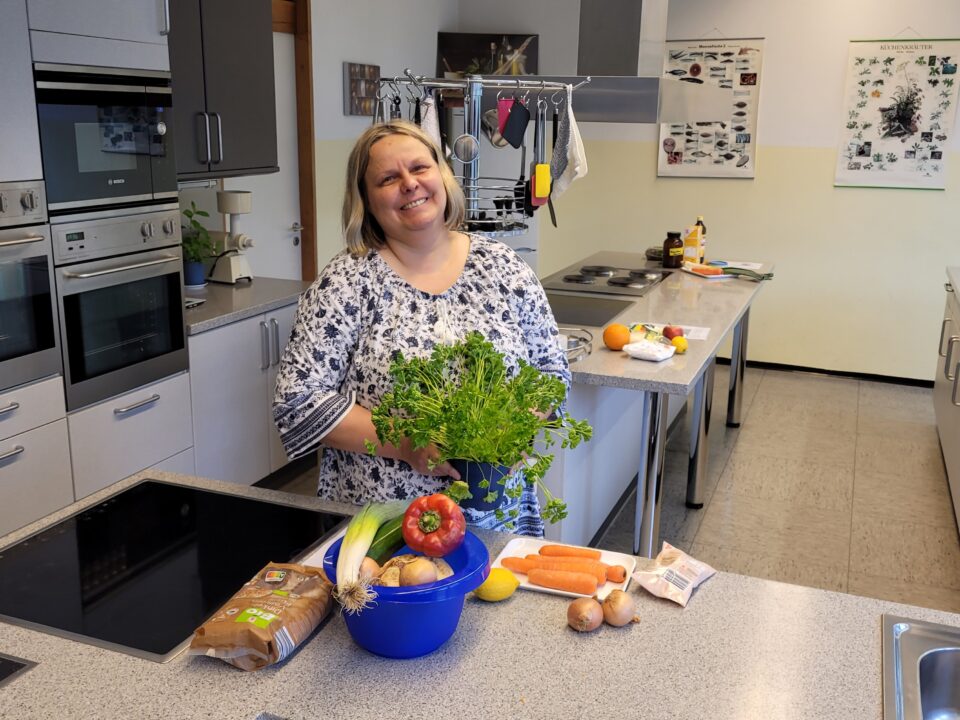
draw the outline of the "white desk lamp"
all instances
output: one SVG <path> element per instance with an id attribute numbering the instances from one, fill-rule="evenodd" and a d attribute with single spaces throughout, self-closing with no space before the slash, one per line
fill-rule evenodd
<path id="1" fill-rule="evenodd" d="M 243 251 L 254 245 L 253 239 L 237 230 L 238 215 L 250 213 L 252 209 L 252 193 L 248 191 L 217 191 L 217 208 L 220 213 L 229 216 L 227 232 L 224 242 L 224 251 L 217 259 L 208 278 L 215 282 L 234 284 L 243 279 L 252 281 L 252 272 Z"/>

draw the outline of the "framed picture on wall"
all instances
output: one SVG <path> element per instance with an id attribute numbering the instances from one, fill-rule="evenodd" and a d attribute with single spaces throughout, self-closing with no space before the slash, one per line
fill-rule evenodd
<path id="1" fill-rule="evenodd" d="M 538 35 L 524 34 L 499 34 L 438 32 L 437 53 L 437 76 L 458 78 L 468 74 L 495 75 L 534 75 L 538 73 Z"/>
<path id="2" fill-rule="evenodd" d="M 344 115 L 370 116 L 374 114 L 380 74 L 380 66 L 359 63 L 343 62 L 344 84 Z"/>

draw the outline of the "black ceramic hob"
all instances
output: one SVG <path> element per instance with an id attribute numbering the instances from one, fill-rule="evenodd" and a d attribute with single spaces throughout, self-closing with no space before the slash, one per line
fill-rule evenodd
<path id="1" fill-rule="evenodd" d="M 288 562 L 328 535 L 346 516 L 154 481 L 145 480 L 0 552 L 0 619 L 162 662 L 176 654 L 198 626 L 268 562 Z"/>

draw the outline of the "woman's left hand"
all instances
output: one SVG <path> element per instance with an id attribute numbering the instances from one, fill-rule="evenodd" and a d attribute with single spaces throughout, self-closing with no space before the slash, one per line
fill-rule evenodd
<path id="1" fill-rule="evenodd" d="M 459 474 L 450 463 L 445 461 L 430 467 L 431 463 L 439 456 L 439 452 L 435 445 L 431 444 L 423 448 L 413 450 L 409 439 L 404 439 L 401 449 L 401 459 L 411 466 L 418 473 L 429 476 L 448 476 L 456 480 L 461 479 Z"/>

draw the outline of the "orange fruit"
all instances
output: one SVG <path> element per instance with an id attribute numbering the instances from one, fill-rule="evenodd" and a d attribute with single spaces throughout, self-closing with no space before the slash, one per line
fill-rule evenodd
<path id="1" fill-rule="evenodd" d="M 603 340 L 608 349 L 620 351 L 624 345 L 629 344 L 630 340 L 630 331 L 628 327 L 622 324 L 614 323 L 605 328 L 603 335 Z"/>

